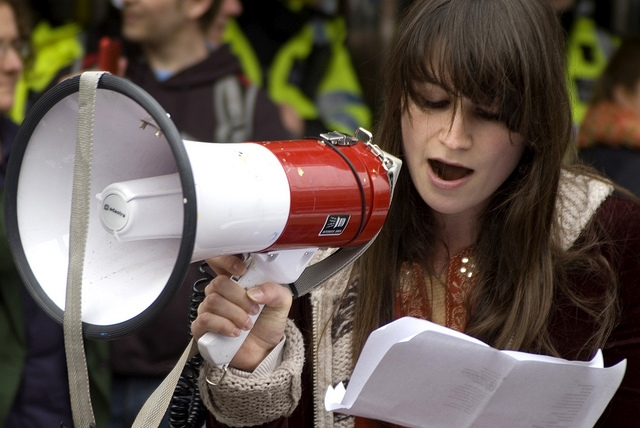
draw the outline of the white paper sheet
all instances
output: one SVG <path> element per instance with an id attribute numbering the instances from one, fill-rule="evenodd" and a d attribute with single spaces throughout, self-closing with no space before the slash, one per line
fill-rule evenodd
<path id="1" fill-rule="evenodd" d="M 626 360 L 610 368 L 604 368 L 600 350 L 589 362 L 575 362 L 546 356 L 494 349 L 474 338 L 425 320 L 405 317 L 375 331 L 370 336 L 357 363 L 347 389 L 342 384 L 328 388 L 325 398 L 326 410 L 387 421 L 409 427 L 428 428 L 436 427 L 511 428 L 583 428 L 593 426 L 619 386 L 626 368 Z"/>

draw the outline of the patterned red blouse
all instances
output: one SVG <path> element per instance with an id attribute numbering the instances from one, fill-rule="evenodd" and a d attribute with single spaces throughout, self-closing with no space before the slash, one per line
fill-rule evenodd
<path id="1" fill-rule="evenodd" d="M 425 277 L 423 270 L 418 265 L 408 266 L 402 269 L 401 289 L 396 295 L 395 312 L 397 317 L 410 316 L 425 319 L 442 324 L 447 327 L 463 332 L 466 326 L 467 312 L 464 303 L 468 291 L 475 281 L 476 266 L 473 260 L 473 248 L 468 248 L 450 258 L 446 279 L 433 279 Z M 356 417 L 355 428 L 380 428 L 379 423 L 365 418 Z M 385 426 L 393 428 L 401 428 L 399 425 L 389 424 Z"/>

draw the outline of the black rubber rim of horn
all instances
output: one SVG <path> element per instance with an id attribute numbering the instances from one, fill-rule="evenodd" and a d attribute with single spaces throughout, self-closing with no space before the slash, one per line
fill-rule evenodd
<path id="1" fill-rule="evenodd" d="M 113 339 L 135 332 L 159 313 L 175 295 L 184 280 L 192 257 L 196 230 L 196 191 L 189 160 L 177 128 L 157 101 L 141 88 L 128 80 L 109 74 L 103 74 L 100 79 L 98 88 L 117 92 L 132 99 L 145 109 L 156 122 L 161 129 L 169 143 L 177 165 L 185 197 L 183 235 L 175 266 L 164 288 L 158 297 L 149 307 L 133 318 L 121 323 L 110 325 L 99 325 L 83 322 L 83 334 L 88 339 Z M 32 297 L 47 314 L 62 325 L 64 313 L 43 290 L 29 266 L 21 242 L 18 225 L 17 212 L 17 191 L 20 169 L 28 143 L 39 122 L 51 108 L 67 97 L 79 91 L 80 76 L 78 75 L 59 83 L 44 94 L 32 107 L 20 127 L 10 155 L 5 186 L 5 219 L 7 236 L 17 270 Z"/>

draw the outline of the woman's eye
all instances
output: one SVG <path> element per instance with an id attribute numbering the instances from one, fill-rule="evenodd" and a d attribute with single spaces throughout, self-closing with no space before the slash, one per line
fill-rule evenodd
<path id="1" fill-rule="evenodd" d="M 497 112 L 493 112 L 485 109 L 479 108 L 477 109 L 476 110 L 476 115 L 481 118 L 485 120 L 494 121 L 500 121 L 500 114 Z"/>
<path id="2" fill-rule="evenodd" d="M 441 109 L 446 108 L 449 104 L 449 100 L 432 100 L 422 97 L 421 97 L 416 100 L 416 104 L 423 109 Z"/>

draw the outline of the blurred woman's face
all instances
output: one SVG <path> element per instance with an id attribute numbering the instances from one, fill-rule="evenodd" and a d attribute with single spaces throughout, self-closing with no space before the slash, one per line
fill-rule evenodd
<path id="1" fill-rule="evenodd" d="M 439 86 L 431 83 L 418 84 L 418 96 L 416 100 L 409 100 L 408 107 L 402 117 L 402 131 L 405 161 L 415 187 L 425 202 L 445 219 L 449 216 L 459 216 L 463 220 L 473 221 L 486 205 L 490 198 L 516 168 L 525 149 L 522 136 L 509 130 L 504 122 L 499 120 L 496 109 L 492 106 L 476 105 L 466 98 L 456 99 Z"/>
<path id="2" fill-rule="evenodd" d="M 6 114 L 13 107 L 14 99 L 15 87 L 23 67 L 23 63 L 20 54 L 15 48 L 16 43 L 19 42 L 19 34 L 14 14 L 12 8 L 7 4 L 0 4 L 0 114 Z"/>

